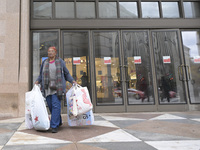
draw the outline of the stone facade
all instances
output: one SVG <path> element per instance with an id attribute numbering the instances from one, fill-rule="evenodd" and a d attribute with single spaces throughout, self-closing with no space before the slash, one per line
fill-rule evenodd
<path id="1" fill-rule="evenodd" d="M 0 3 L 1 8 L 0 11 L 0 103 L 1 101 L 0 110 L 0 116 L 7 117 L 11 117 L 24 116 L 25 98 L 25 92 L 29 90 L 29 61 L 29 56 L 30 26 L 29 28 L 30 0 L 1 0 Z"/>

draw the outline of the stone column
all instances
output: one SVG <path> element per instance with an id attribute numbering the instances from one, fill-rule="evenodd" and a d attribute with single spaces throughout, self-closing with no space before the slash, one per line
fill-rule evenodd
<path id="1" fill-rule="evenodd" d="M 28 89 L 29 79 L 28 81 L 29 71 L 29 31 L 30 33 L 29 24 L 29 0 L 0 0 L 0 8 L 1 6 L 0 13 L 0 103 L 1 101 L 0 110 L 0 116 L 7 117 L 15 117 L 24 115 L 24 104 L 25 98 L 24 94 Z"/>
<path id="2" fill-rule="evenodd" d="M 20 35 L 20 47 L 19 54 L 20 58 L 19 65 L 19 88 L 18 105 L 19 109 L 18 114 L 18 116 L 23 116 L 25 111 L 25 91 L 26 93 L 29 89 L 29 85 L 30 79 L 29 80 L 30 66 L 30 42 L 29 44 L 30 38 L 30 28 L 29 24 L 30 20 L 30 1 L 28 0 L 21 0 L 21 14 Z"/>

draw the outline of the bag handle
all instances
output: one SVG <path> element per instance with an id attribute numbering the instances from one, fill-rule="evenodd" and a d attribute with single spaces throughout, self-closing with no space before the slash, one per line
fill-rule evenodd
<path id="1" fill-rule="evenodd" d="M 81 85 L 77 84 L 73 84 L 73 86 L 75 89 L 83 87 Z"/>

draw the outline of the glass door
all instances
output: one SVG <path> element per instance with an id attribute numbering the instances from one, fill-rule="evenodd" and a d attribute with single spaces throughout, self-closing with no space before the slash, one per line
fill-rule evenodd
<path id="1" fill-rule="evenodd" d="M 143 104 L 141 105 L 148 104 L 155 104 L 153 91 L 152 80 L 151 66 L 149 45 L 148 32 L 146 31 L 123 31 L 123 43 L 124 57 L 125 63 L 124 61 L 125 67 L 124 65 L 126 72 L 127 91 L 128 103 L 129 105 L 138 104 Z"/>
<path id="2" fill-rule="evenodd" d="M 34 85 L 35 82 L 39 75 L 40 71 L 40 69 L 42 62 L 43 61 L 48 57 L 48 53 L 47 52 L 49 47 L 51 46 L 55 46 L 57 49 L 59 54 L 59 31 L 53 30 L 45 30 L 43 31 L 32 31 L 32 84 Z"/>
<path id="3" fill-rule="evenodd" d="M 149 36 L 148 31 L 122 31 L 123 50 L 124 60 L 124 65 L 123 65 L 125 72 L 125 81 L 126 85 L 125 90 L 127 102 L 127 111 L 152 111 L 156 110 L 154 94 L 153 85 L 152 70 L 151 59 L 151 55 L 149 43 Z"/>
<path id="4" fill-rule="evenodd" d="M 172 109 L 172 105 L 175 105 L 186 104 L 185 92 L 184 81 L 184 69 L 182 64 L 183 64 L 182 58 L 180 53 L 178 32 L 175 30 L 171 30 L 173 31 L 152 31 L 151 34 L 154 53 L 155 71 L 156 71 L 157 89 L 158 93 L 159 105 L 158 110 L 165 110 L 159 108 L 164 108 L 163 105 L 169 105 L 168 110 Z M 176 106 L 175 110 L 178 110 L 178 107 Z"/>
<path id="5" fill-rule="evenodd" d="M 77 82 L 80 85 L 84 87 L 86 86 L 90 93 L 90 76 L 89 57 L 89 35 L 88 31 L 62 31 L 62 40 L 63 58 L 69 71 L 72 76 Z M 71 88 L 72 84 L 68 82 L 66 84 L 66 91 L 67 91 Z M 66 107 L 66 102 L 65 105 Z"/>
<path id="6" fill-rule="evenodd" d="M 93 31 L 93 42 L 94 60 L 95 70 L 96 88 L 95 86 L 96 92 L 96 107 L 95 111 L 98 112 L 124 112 L 125 110 L 125 105 L 123 99 L 123 89 L 121 80 L 122 80 L 121 60 L 119 40 L 119 32 L 117 31 Z"/>
<path id="7" fill-rule="evenodd" d="M 187 71 L 187 78 L 189 91 L 190 103 L 193 104 L 199 104 L 200 102 L 200 31 L 182 31 L 182 37 L 184 53 L 185 61 L 185 67 Z"/>

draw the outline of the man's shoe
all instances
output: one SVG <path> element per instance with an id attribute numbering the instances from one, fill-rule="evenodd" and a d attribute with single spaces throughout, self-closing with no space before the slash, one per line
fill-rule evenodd
<path id="1" fill-rule="evenodd" d="M 57 133 L 58 132 L 57 128 L 52 128 L 52 133 Z"/>

